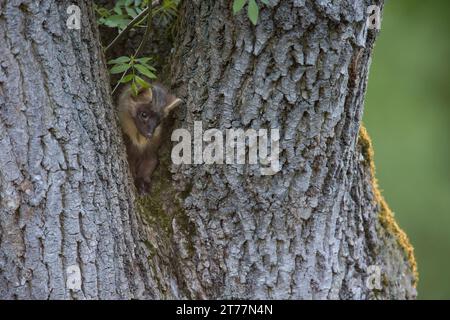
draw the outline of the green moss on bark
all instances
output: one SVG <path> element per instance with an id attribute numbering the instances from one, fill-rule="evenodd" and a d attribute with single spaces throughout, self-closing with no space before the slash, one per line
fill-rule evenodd
<path id="1" fill-rule="evenodd" d="M 398 243 L 405 253 L 414 276 L 414 285 L 417 286 L 418 278 L 417 263 L 414 254 L 414 249 L 409 240 L 405 232 L 400 228 L 395 219 L 393 213 L 381 193 L 375 174 L 376 171 L 374 161 L 374 153 L 372 143 L 368 133 L 365 127 L 361 125 L 359 136 L 358 143 L 361 148 L 365 163 L 370 168 L 370 172 L 372 184 L 372 191 L 374 195 L 374 200 L 380 209 L 379 214 L 379 220 L 382 227 L 389 233 L 395 236 Z"/>

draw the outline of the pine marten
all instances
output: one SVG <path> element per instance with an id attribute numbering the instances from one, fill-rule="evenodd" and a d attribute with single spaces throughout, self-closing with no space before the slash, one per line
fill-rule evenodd
<path id="1" fill-rule="evenodd" d="M 137 190 L 141 194 L 145 194 L 149 193 L 151 185 L 151 176 L 159 162 L 158 155 L 158 150 L 162 143 L 162 133 L 166 128 L 165 119 L 176 106 L 178 106 L 181 100 L 170 94 L 166 88 L 159 83 L 155 83 L 149 88 L 143 88 L 139 90 L 137 96 L 133 95 L 132 91 L 130 86 L 125 87 L 118 99 L 118 109 L 120 122 L 124 136 L 127 152 L 128 160 Z"/>

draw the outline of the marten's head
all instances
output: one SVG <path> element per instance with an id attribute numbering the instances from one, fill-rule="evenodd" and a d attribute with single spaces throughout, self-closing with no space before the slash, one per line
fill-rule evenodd
<path id="1" fill-rule="evenodd" d="M 161 121 L 161 114 L 156 110 L 155 106 L 157 103 L 152 98 L 152 90 L 148 89 L 141 93 L 136 97 L 130 96 L 135 101 L 134 108 L 130 110 L 130 115 L 134 122 L 136 127 L 140 134 L 148 139 L 151 139 L 153 135 L 155 130 Z"/>
<path id="2" fill-rule="evenodd" d="M 163 120 L 181 101 L 181 100 L 172 95 L 160 84 L 153 84 L 151 88 L 147 89 L 141 89 L 135 97 L 132 93 L 131 88 L 126 88 L 121 95 L 119 99 L 119 114 L 123 130 L 137 146 L 142 146 L 146 144 L 148 140 L 152 139 L 155 134 L 156 130 Z"/>

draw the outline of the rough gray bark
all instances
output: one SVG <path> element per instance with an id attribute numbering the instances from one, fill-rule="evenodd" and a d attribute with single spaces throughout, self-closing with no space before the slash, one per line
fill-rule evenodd
<path id="1" fill-rule="evenodd" d="M 98 33 L 90 1 L 77 1 L 81 9 L 82 30 L 70 30 L 66 27 L 67 7 L 74 2 L 0 0 L 0 262 L 0 299 L 72 299 L 140 298 L 147 297 L 154 282 L 151 278 L 141 219 L 136 213 L 123 146 L 111 101 L 105 65 L 98 38 Z M 81 270 L 81 290 L 71 290 L 69 274 L 73 268 Z"/>
<path id="2" fill-rule="evenodd" d="M 414 267 L 406 241 L 392 220 L 374 184 L 370 144 L 365 136 L 358 138 L 370 57 L 375 35 L 365 29 L 365 13 L 369 0 L 352 0 L 335 2 L 312 0 L 270 1 L 270 7 L 262 9 L 260 23 L 254 29 L 244 15 L 231 16 L 231 1 L 184 1 L 180 13 L 179 36 L 172 67 L 172 80 L 178 93 L 186 102 L 185 109 L 178 112 L 175 126 L 191 128 L 193 120 L 202 120 L 205 127 L 280 128 L 282 171 L 271 177 L 262 177 L 252 166 L 173 166 L 168 159 L 170 144 L 162 152 L 162 165 L 156 173 L 152 196 L 136 201 L 130 182 L 123 146 L 112 107 L 93 14 L 86 1 L 78 1 L 83 17 L 81 31 L 66 30 L 66 5 L 52 0 L 34 1 L 0 0 L 0 298 L 89 298 L 310 298 L 323 299 L 414 298 Z M 371 290 L 366 286 L 367 268 L 371 265 L 382 267 L 382 290 Z M 74 266 L 79 267 L 82 275 L 81 290 L 69 289 L 67 269 Z"/>
<path id="3" fill-rule="evenodd" d="M 171 166 L 172 186 L 179 192 L 180 206 L 172 221 L 172 240 L 177 250 L 180 275 L 187 296 L 198 298 L 323 299 L 358 299 L 415 298 L 415 265 L 407 239 L 391 218 L 389 210 L 379 194 L 374 180 L 369 140 L 365 137 L 358 139 L 370 59 L 376 33 L 367 29 L 366 11 L 372 0 L 324 1 L 301 0 L 273 1 L 261 11 L 259 25 L 253 27 L 244 13 L 234 17 L 231 12 L 231 1 L 210 1 L 195 0 L 183 2 L 180 18 L 178 48 L 173 59 L 173 85 L 180 97 L 186 101 L 186 109 L 178 114 L 177 126 L 192 129 L 194 120 L 202 120 L 204 128 L 279 128 L 281 133 L 281 155 L 282 171 L 271 177 L 261 177 L 256 166 Z M 373 291 L 366 284 L 371 266 L 381 267 L 381 288 Z M 191 232 L 179 232 L 184 228 Z"/>

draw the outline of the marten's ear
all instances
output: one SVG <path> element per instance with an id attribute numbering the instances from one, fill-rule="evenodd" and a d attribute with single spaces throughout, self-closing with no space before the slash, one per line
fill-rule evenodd
<path id="1" fill-rule="evenodd" d="M 142 87 L 138 89 L 138 93 L 136 96 L 133 94 L 131 94 L 132 99 L 135 101 L 151 102 L 153 97 L 152 89 L 150 88 L 146 88 Z"/>
<path id="2" fill-rule="evenodd" d="M 163 114 L 164 117 L 167 117 L 173 109 L 175 109 L 180 103 L 181 105 L 182 100 L 172 95 L 169 95 L 168 98 L 168 102 L 166 106 L 164 107 Z"/>

